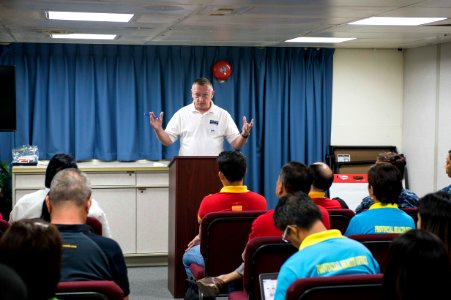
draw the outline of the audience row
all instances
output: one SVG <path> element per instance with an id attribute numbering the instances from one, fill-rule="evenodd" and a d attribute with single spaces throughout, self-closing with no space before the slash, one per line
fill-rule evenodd
<path id="1" fill-rule="evenodd" d="M 48 191 L 42 200 L 38 199 L 40 207 L 44 205 L 49 214 L 50 223 L 42 219 L 24 219 L 13 221 L 3 234 L 0 240 L 0 262 L 14 270 L 24 283 L 27 289 L 27 299 L 46 300 L 54 298 L 58 282 L 99 280 L 114 281 L 122 290 L 125 300 L 130 292 L 126 265 L 122 250 L 117 242 L 110 238 L 95 234 L 86 223 L 93 201 L 91 194 L 91 190 L 87 176 L 72 164 L 61 166 L 61 170 L 55 172 Z M 50 166 L 57 161 L 73 159 L 69 156 L 59 157 L 52 160 Z"/>
<path id="2" fill-rule="evenodd" d="M 307 166 L 299 162 L 289 162 L 282 167 L 275 188 L 279 201 L 275 209 L 269 210 L 255 219 L 248 240 L 261 236 L 279 236 L 300 250 L 287 260 L 280 270 L 275 300 L 284 299 L 287 287 L 298 278 L 347 274 L 375 274 L 380 272 L 379 264 L 368 249 L 360 243 L 346 237 L 356 234 L 395 233 L 401 235 L 394 240 L 390 252 L 391 261 L 384 277 L 388 299 L 413 299 L 406 289 L 416 291 L 415 295 L 422 295 L 421 279 L 441 291 L 448 292 L 450 275 L 451 249 L 450 227 L 451 213 L 451 185 L 438 192 L 429 194 L 419 199 L 416 194 L 402 187 L 405 158 L 402 154 L 382 152 L 368 172 L 368 197 L 362 200 L 344 235 L 339 230 L 331 228 L 328 209 L 347 208 L 346 202 L 341 199 L 328 199 L 326 194 L 333 181 L 333 173 L 327 164 L 320 162 Z M 21 279 L 17 283 L 17 300 L 24 296 L 21 287 L 26 286 L 27 299 L 53 299 L 57 283 L 61 281 L 94 280 L 113 280 L 120 286 L 127 300 L 130 291 L 124 257 L 118 244 L 112 239 L 107 220 L 101 208 L 91 196 L 91 190 L 86 175 L 78 169 L 75 161 L 70 155 L 58 154 L 51 159 L 46 174 L 45 189 L 26 196 L 19 200 L 10 215 L 10 226 L 0 240 L 0 267 L 17 273 Z M 222 211 L 268 210 L 263 196 L 249 190 L 243 183 L 247 168 L 245 156 L 237 151 L 223 151 L 218 156 L 219 178 L 223 185 L 221 191 L 203 199 L 198 211 L 198 224 L 208 212 Z M 243 275 L 244 263 L 228 274 L 220 274 L 216 277 L 193 278 L 189 266 L 194 263 L 202 265 L 203 259 L 199 249 L 200 238 L 198 234 L 188 245 L 183 261 L 190 284 L 185 299 L 197 299 L 200 293 L 204 296 L 216 296 L 225 285 L 241 279 Z M 97 217 L 103 223 L 103 236 L 94 234 L 86 224 L 87 215 Z M 418 207 L 418 219 L 417 224 L 401 208 Z M 447 155 L 446 172 L 451 178 L 451 151 Z M 422 260 L 417 269 L 412 269 L 409 259 Z M 437 269 L 433 277 L 424 278 L 433 268 Z"/>
<path id="3" fill-rule="evenodd" d="M 276 186 L 276 194 L 281 198 L 275 210 L 271 210 L 257 218 L 253 224 L 249 239 L 259 236 L 281 236 L 300 249 L 299 254 L 289 259 L 280 271 L 276 299 L 284 299 L 285 290 L 293 280 L 300 277 L 325 276 L 339 274 L 380 273 L 379 266 L 370 253 L 352 255 L 363 245 L 344 237 L 350 235 L 359 234 L 394 233 L 401 234 L 414 230 L 417 226 L 413 218 L 399 208 L 398 201 L 403 201 L 402 208 L 419 207 L 420 199 L 414 193 L 403 188 L 402 180 L 405 163 L 405 156 L 394 153 L 380 153 L 376 163 L 368 170 L 368 187 L 369 199 L 363 199 L 359 212 L 352 219 L 343 237 L 338 230 L 330 229 L 327 208 L 345 208 L 346 204 L 339 200 L 326 198 L 325 193 L 331 186 L 333 179 L 332 170 L 325 164 L 320 162 L 307 166 L 297 162 L 290 162 L 282 167 Z M 187 270 L 188 279 L 191 283 L 184 299 L 198 299 L 195 282 L 200 293 L 204 296 L 216 296 L 227 285 L 242 278 L 243 264 L 229 274 L 219 274 L 215 277 L 193 278 Z M 210 206 L 210 212 L 217 211 L 232 210 L 229 203 L 221 201 L 229 186 L 237 186 L 241 188 L 241 193 L 231 193 L 227 196 L 234 201 L 245 201 L 242 195 L 248 192 L 241 177 L 239 181 L 222 182 L 224 187 L 214 206 Z M 442 198 L 448 207 L 441 210 L 445 219 L 450 217 L 449 194 L 439 192 L 424 197 Z M 347 241 L 348 245 L 343 248 L 328 245 L 338 239 Z M 316 260 L 302 263 L 309 251 L 313 251 Z M 190 261 L 185 254 L 183 263 L 188 271 L 190 263 L 202 263 L 202 261 Z M 292 206 L 289 210 L 287 203 L 305 206 L 296 213 Z M 278 210 L 291 218 L 284 220 L 278 220 L 279 216 L 274 212 Z M 433 231 L 438 235 L 447 243 L 448 237 Z M 311 262 L 316 267 L 315 271 L 308 271 Z M 188 245 L 188 253 L 194 242 L 199 243 L 198 238 Z M 256 234 L 257 228 L 265 228 L 260 235 Z M 317 216 L 314 207 L 318 210 L 320 218 L 316 220 L 313 216 Z M 219 174 L 225 168 L 219 165 Z M 227 160 L 223 160 L 222 164 L 227 166 Z M 240 203 L 241 207 L 245 207 L 246 203 Z M 324 250 L 314 250 L 322 246 Z M 419 215 L 419 224 L 423 221 Z M 448 172 L 449 158 L 446 167 Z M 335 251 L 327 251 L 326 247 Z M 220 155 L 226 155 L 226 151 Z M 438 222 L 434 216 L 434 222 Z M 441 224 L 445 224 L 442 219 Z"/>

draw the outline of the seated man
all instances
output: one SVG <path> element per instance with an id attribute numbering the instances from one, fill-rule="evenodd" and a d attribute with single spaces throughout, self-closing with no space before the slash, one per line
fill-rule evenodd
<path id="1" fill-rule="evenodd" d="M 301 163 L 293 161 L 287 163 L 282 167 L 277 180 L 275 192 L 278 198 L 301 191 L 305 193 L 308 193 L 312 184 L 313 177 L 308 167 Z M 242 278 L 244 270 L 244 262 L 237 269 L 229 273 L 220 275 L 216 277 L 206 277 L 197 281 L 198 289 L 206 296 L 216 296 L 224 285 Z M 252 224 L 251 232 L 249 235 L 249 240 L 257 237 L 274 236 L 279 236 L 283 233 L 275 226 L 273 216 L 274 208 L 256 218 Z M 330 227 L 330 223 L 328 211 L 323 207 L 319 206 L 321 213 L 323 222 L 328 230 Z"/>
<path id="2" fill-rule="evenodd" d="M 447 154 L 447 156 L 445 166 L 445 170 L 449 178 L 451 178 L 451 150 L 449 150 Z M 451 194 L 451 184 L 442 189 L 439 191 L 445 192 L 449 194 Z"/>
<path id="3" fill-rule="evenodd" d="M 122 290 L 127 300 L 130 291 L 125 260 L 121 249 L 117 242 L 109 238 L 92 233 L 86 224 L 86 220 L 92 201 L 90 188 L 87 176 L 79 170 L 74 168 L 68 168 L 57 173 L 52 181 L 49 192 L 45 200 L 51 219 L 51 223 L 56 225 L 61 235 L 63 242 L 63 254 L 61 270 L 61 281 L 104 280 L 113 280 Z"/>
<path id="4" fill-rule="evenodd" d="M 404 178 L 405 168 L 406 164 L 406 160 L 403 154 L 399 154 L 394 152 L 384 152 L 379 154 L 376 160 L 376 164 L 379 163 L 389 163 L 396 167 L 399 171 L 401 173 L 401 177 Z M 419 198 L 414 192 L 407 189 L 402 188 L 401 192 L 398 197 L 397 201 L 399 208 L 414 208 L 418 207 L 419 203 Z M 369 208 L 374 203 L 370 196 L 365 196 L 355 210 L 356 214 L 360 213 Z"/>
<path id="5" fill-rule="evenodd" d="M 9 223 L 22 219 L 29 219 L 40 218 L 43 214 L 43 209 L 45 216 L 46 210 L 44 202 L 46 195 L 48 194 L 51 182 L 56 173 L 67 168 L 78 168 L 76 161 L 71 155 L 65 154 L 55 154 L 50 160 L 47 167 L 45 177 L 45 188 L 29 194 L 25 195 L 18 200 L 11 211 L 9 219 Z M 102 235 L 104 236 L 111 237 L 111 231 L 105 214 L 96 200 L 92 199 L 92 204 L 88 216 L 98 219 L 102 224 Z M 43 219 L 47 219 L 44 216 Z"/>
<path id="6" fill-rule="evenodd" d="M 284 300 L 287 289 L 296 279 L 321 276 L 349 275 L 358 274 L 376 274 L 380 272 L 379 264 L 368 249 L 362 244 L 357 241 L 344 237 L 338 229 L 327 230 L 321 220 L 321 215 L 318 208 L 305 193 L 301 192 L 292 195 L 282 197 L 275 209 L 274 216 L 274 221 L 277 227 L 283 232 L 282 237 L 292 243 L 299 251 L 291 256 L 282 266 L 278 275 L 275 300 Z"/>
<path id="7" fill-rule="evenodd" d="M 318 205 L 326 208 L 327 209 L 334 209 L 349 208 L 347 204 L 342 200 L 338 198 L 330 199 L 325 197 L 325 193 L 331 186 L 333 182 L 334 176 L 332 171 L 328 165 L 322 162 L 315 162 L 309 166 L 313 177 L 312 185 L 309 193 L 308 194 L 311 199 Z"/>
<path id="8" fill-rule="evenodd" d="M 267 206 L 266 199 L 261 195 L 248 190 L 244 184 L 244 177 L 247 169 L 245 156 L 238 151 L 222 151 L 217 158 L 219 169 L 218 175 L 223 187 L 219 193 L 209 195 L 203 198 L 198 211 L 198 222 L 201 223 L 203 217 L 208 213 L 222 211 L 238 211 L 261 210 L 266 210 Z M 183 262 L 188 278 L 193 278 L 189 266 L 193 263 L 204 265 L 203 257 L 200 252 L 200 236 L 198 233 L 189 244 L 183 257 Z"/>
<path id="9" fill-rule="evenodd" d="M 357 234 L 397 233 L 402 233 L 415 228 L 415 223 L 412 217 L 397 207 L 397 202 L 402 189 L 402 178 L 401 174 L 397 168 L 391 164 L 387 163 L 378 163 L 369 168 L 368 174 L 368 191 L 374 203 L 369 209 L 359 214 L 352 217 L 345 233 L 346 236 Z"/>

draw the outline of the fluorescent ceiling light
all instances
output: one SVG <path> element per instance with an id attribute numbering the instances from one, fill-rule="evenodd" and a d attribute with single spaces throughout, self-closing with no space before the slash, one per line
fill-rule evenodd
<path id="1" fill-rule="evenodd" d="M 415 26 L 435 22 L 447 19 L 448 18 L 420 18 L 398 17 L 372 17 L 370 18 L 364 19 L 354 22 L 348 24 L 353 25 L 377 25 L 398 26 Z"/>
<path id="2" fill-rule="evenodd" d="M 51 34 L 52 39 L 53 38 L 66 39 L 84 39 L 103 40 L 112 40 L 116 38 L 116 34 L 85 34 L 77 33 L 73 33 L 71 34 Z"/>
<path id="3" fill-rule="evenodd" d="M 292 39 L 284 41 L 286 42 L 307 43 L 339 43 L 347 41 L 357 39 L 355 38 L 342 38 L 324 37 L 299 37 Z"/>
<path id="4" fill-rule="evenodd" d="M 48 11 L 47 14 L 48 19 L 61 20 L 87 21 L 93 21 L 116 22 L 129 22 L 134 15 L 132 14 L 102 13 L 82 12 L 75 12 L 53 11 Z"/>

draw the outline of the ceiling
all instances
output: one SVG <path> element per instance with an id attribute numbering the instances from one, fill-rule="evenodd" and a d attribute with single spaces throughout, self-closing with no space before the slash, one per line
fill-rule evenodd
<path id="1" fill-rule="evenodd" d="M 290 46 L 353 48 L 410 48 L 447 42 L 451 42 L 451 0 L 286 0 L 110 0 L 0 0 L 0 43 L 6 44 L 16 42 L 51 43 L 89 43 L 147 45 L 176 45 L 277 47 Z M 95 12 L 130 13 L 136 14 L 129 23 L 109 23 L 47 20 L 45 16 L 46 10 Z M 348 23 L 372 16 L 385 17 L 446 17 L 450 19 L 421 26 L 366 26 L 348 25 Z M 95 33 L 118 34 L 114 41 L 58 40 L 49 38 L 51 32 L 60 33 Z M 354 37 L 358 39 L 338 44 L 316 44 L 284 43 L 283 41 L 299 36 L 342 37 Z"/>

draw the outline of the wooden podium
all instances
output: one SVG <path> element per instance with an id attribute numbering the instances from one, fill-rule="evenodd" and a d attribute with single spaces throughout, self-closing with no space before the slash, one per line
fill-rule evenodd
<path id="1" fill-rule="evenodd" d="M 168 265 L 168 288 L 174 298 L 183 298 L 187 289 L 186 274 L 182 261 L 183 255 L 188 244 L 198 232 L 197 214 L 200 203 L 204 196 L 210 194 L 219 192 L 222 187 L 222 185 L 218 177 L 218 172 L 217 157 L 178 156 L 173 158 L 169 166 L 169 222 L 168 226 L 169 230 Z"/>

